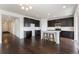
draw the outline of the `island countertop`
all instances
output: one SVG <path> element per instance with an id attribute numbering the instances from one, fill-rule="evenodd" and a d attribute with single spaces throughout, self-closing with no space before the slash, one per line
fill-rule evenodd
<path id="1" fill-rule="evenodd" d="M 49 33 L 47 34 L 51 33 L 54 33 L 55 37 L 55 40 L 56 44 L 60 44 L 60 32 L 62 31 L 58 30 L 49 30 L 45 31 L 41 31 L 41 39 L 43 39 L 43 33 Z"/>
<path id="2" fill-rule="evenodd" d="M 51 33 L 52 32 L 62 32 L 59 30 L 49 30 L 45 31 L 42 32 L 49 32 Z"/>

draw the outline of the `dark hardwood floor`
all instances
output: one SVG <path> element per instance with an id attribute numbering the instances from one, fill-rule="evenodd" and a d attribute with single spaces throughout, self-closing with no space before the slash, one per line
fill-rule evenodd
<path id="1" fill-rule="evenodd" d="M 47 40 L 33 39 L 35 38 L 29 39 L 20 39 L 17 37 L 9 33 L 5 33 L 4 35 L 3 33 L 3 43 L 0 48 L 0 53 L 3 54 L 78 54 L 79 53 L 77 47 L 77 43 L 73 40 L 72 40 L 65 38 L 59 38 L 62 40 L 60 42 L 62 43 L 60 45 L 56 45 L 55 42 L 52 42 Z"/>

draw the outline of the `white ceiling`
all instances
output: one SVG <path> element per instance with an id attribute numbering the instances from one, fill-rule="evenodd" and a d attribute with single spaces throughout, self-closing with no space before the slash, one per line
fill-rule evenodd
<path id="1" fill-rule="evenodd" d="M 32 17 L 37 19 L 46 18 L 51 19 L 55 18 L 59 18 L 66 17 L 73 16 L 76 9 L 76 6 L 78 5 L 74 4 L 31 4 L 32 8 L 32 10 L 27 10 L 29 11 L 23 10 L 21 9 L 19 5 L 15 4 L 0 4 L 0 9 L 12 12 L 14 12 L 27 16 Z M 63 6 L 66 6 L 66 8 L 63 8 Z M 48 16 L 48 14 L 49 14 L 49 15 Z"/>

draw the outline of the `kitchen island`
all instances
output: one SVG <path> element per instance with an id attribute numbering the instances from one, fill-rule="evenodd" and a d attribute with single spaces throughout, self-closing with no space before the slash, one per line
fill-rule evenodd
<path id="1" fill-rule="evenodd" d="M 41 39 L 43 39 L 43 34 L 46 33 L 50 34 L 53 33 L 54 35 L 54 39 L 56 43 L 56 44 L 60 44 L 60 32 L 62 31 L 58 30 L 50 30 L 46 31 L 41 31 Z"/>

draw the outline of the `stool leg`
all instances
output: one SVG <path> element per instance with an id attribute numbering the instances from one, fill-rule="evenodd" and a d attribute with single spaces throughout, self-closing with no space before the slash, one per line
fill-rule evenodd
<path id="1" fill-rule="evenodd" d="M 50 33 L 49 35 L 49 39 L 50 41 L 54 41 L 54 34 Z"/>
<path id="2" fill-rule="evenodd" d="M 55 43 L 55 36 L 53 34 L 53 39 Z"/>

